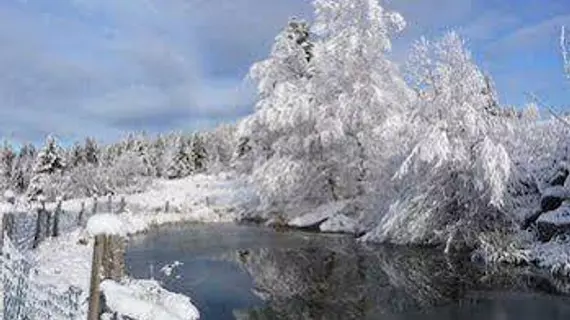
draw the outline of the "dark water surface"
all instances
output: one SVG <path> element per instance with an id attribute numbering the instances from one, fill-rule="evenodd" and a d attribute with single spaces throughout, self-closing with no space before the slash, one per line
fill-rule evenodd
<path id="1" fill-rule="evenodd" d="M 180 227 L 164 227 L 135 238 L 130 242 L 127 254 L 127 270 L 133 278 L 156 278 L 169 290 L 190 296 L 205 320 L 242 319 L 374 319 L 492 320 L 570 319 L 570 300 L 565 296 L 570 290 L 570 284 L 524 269 L 504 269 L 499 273 L 478 268 L 468 262 L 446 260 L 439 251 L 408 249 L 363 245 L 346 236 L 314 234 L 298 232 L 280 232 L 258 227 L 226 225 L 192 225 Z M 175 261 L 183 263 L 167 275 L 159 269 Z"/>

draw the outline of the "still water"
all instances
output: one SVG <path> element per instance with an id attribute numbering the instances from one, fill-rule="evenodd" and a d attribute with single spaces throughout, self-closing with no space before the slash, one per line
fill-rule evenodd
<path id="1" fill-rule="evenodd" d="M 159 228 L 131 240 L 127 253 L 127 269 L 132 278 L 156 278 L 169 290 L 190 296 L 205 320 L 243 319 L 347 319 L 425 320 L 478 319 L 493 320 L 570 319 L 570 300 L 566 297 L 570 290 L 570 284 L 527 269 L 506 269 L 491 271 L 476 267 L 467 261 L 447 261 L 438 251 L 362 245 L 349 236 L 329 235 L 295 232 L 281 232 L 252 226 L 218 225 L 189 225 Z M 176 266 L 165 272 L 162 268 L 176 261 Z"/>

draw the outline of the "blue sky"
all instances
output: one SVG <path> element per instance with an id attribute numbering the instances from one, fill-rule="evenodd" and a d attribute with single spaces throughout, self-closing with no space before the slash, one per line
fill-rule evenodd
<path id="1" fill-rule="evenodd" d="M 242 81 L 251 63 L 262 58 L 267 54 L 275 35 L 293 15 L 310 19 L 312 12 L 309 0 L 0 0 L 0 135 L 18 141 L 38 141 L 51 131 L 65 140 L 80 139 L 88 135 L 106 141 L 115 139 L 132 130 L 143 130 L 152 133 L 174 130 L 192 130 L 210 127 L 222 122 L 234 121 L 251 112 L 253 91 Z M 562 73 L 558 36 L 562 25 L 570 25 L 570 2 L 562 0 L 385 0 L 385 7 L 401 12 L 408 23 L 408 29 L 395 41 L 394 60 L 403 61 L 410 42 L 422 35 L 435 36 L 454 28 L 463 35 L 479 64 L 494 77 L 503 102 L 515 105 L 525 104 L 525 92 L 534 92 L 561 110 L 565 109 L 569 95 L 570 85 Z"/>

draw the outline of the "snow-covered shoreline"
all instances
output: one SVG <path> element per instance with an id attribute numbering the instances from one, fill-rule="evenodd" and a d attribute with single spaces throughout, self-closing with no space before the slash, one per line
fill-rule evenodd
<path id="1" fill-rule="evenodd" d="M 144 232 L 153 227 L 176 223 L 215 223 L 232 222 L 237 220 L 236 208 L 249 198 L 242 196 L 248 193 L 247 187 L 240 178 L 230 177 L 227 173 L 214 176 L 198 175 L 183 179 L 170 181 L 158 181 L 153 188 L 143 194 L 126 195 L 127 211 L 116 216 L 122 222 L 123 232 L 130 236 Z M 59 237 L 47 239 L 36 250 L 32 251 L 31 255 L 38 272 L 35 276 L 38 281 L 45 284 L 52 285 L 62 292 L 73 286 L 82 289 L 82 301 L 86 301 L 89 287 L 89 281 L 93 240 L 85 229 L 79 229 L 63 234 Z M 63 204 L 64 209 L 69 210 L 79 205 L 82 199 L 69 201 Z M 157 213 L 157 208 L 163 208 L 165 201 L 169 201 L 173 211 L 167 213 L 163 212 Z M 87 303 L 82 303 L 82 310 L 84 314 L 87 310 Z M 175 317 L 172 319 L 195 319 L 193 318 Z M 131 282 L 136 288 L 138 282 Z"/>

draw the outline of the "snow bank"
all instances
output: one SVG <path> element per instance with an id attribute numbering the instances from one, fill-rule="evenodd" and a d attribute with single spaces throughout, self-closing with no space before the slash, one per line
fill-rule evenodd
<path id="1" fill-rule="evenodd" d="M 124 227 L 123 222 L 117 214 L 107 213 L 99 213 L 90 217 L 87 223 L 86 229 L 89 235 L 93 236 L 100 235 L 111 235 L 122 236 L 126 235 L 126 231 Z"/>
<path id="2" fill-rule="evenodd" d="M 320 206 L 308 213 L 292 219 L 288 223 L 289 226 L 299 228 L 308 228 L 318 226 L 327 220 L 334 216 L 339 214 L 343 209 L 345 209 L 349 202 L 347 201 L 340 201 Z"/>
<path id="3" fill-rule="evenodd" d="M 199 319 L 199 312 L 188 297 L 178 294 L 169 292 L 163 289 L 156 281 L 148 280 L 130 280 L 123 285 L 111 280 L 107 280 L 101 283 L 101 288 L 104 295 L 107 307 L 112 311 L 138 320 L 192 320 Z"/>
<path id="4" fill-rule="evenodd" d="M 321 232 L 346 233 L 357 233 L 358 229 L 358 225 L 357 221 L 342 214 L 340 214 L 332 217 L 321 224 L 319 228 Z"/>

